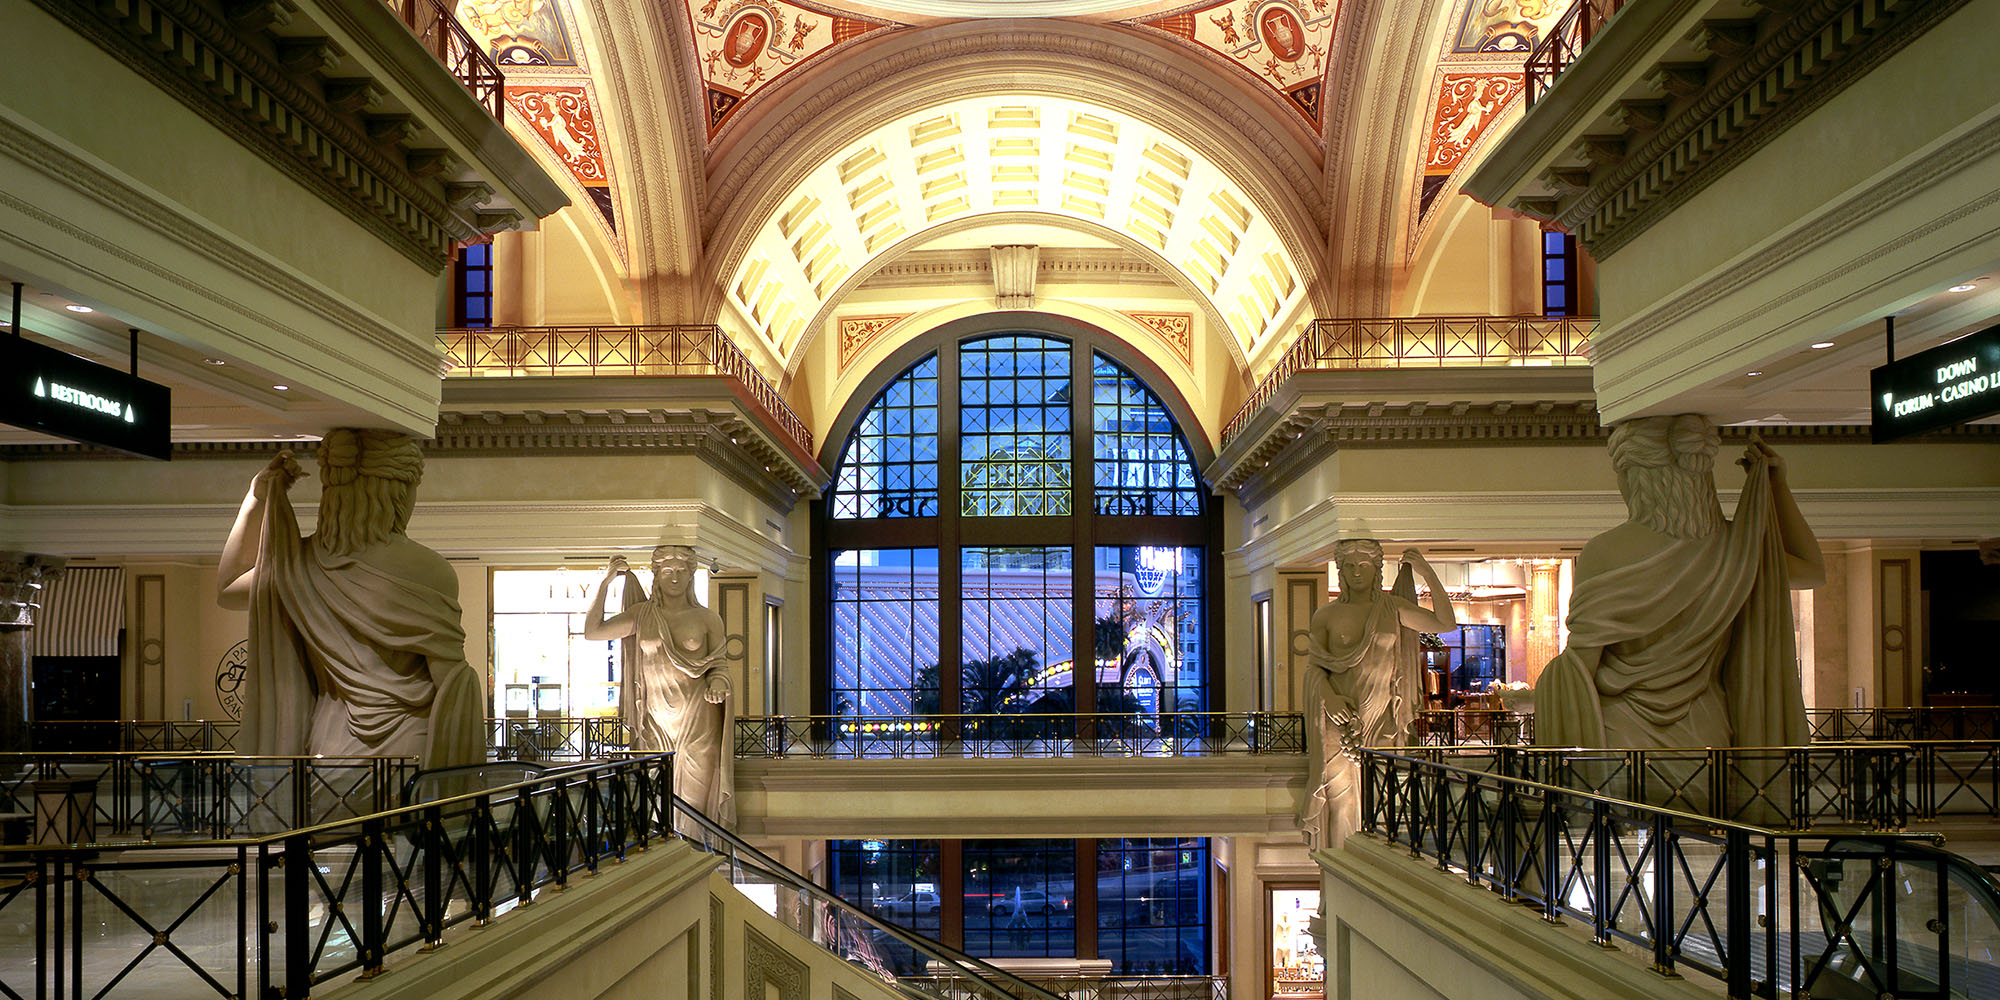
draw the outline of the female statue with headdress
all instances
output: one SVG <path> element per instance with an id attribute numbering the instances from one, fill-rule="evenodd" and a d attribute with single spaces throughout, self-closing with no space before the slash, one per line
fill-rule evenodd
<path id="1" fill-rule="evenodd" d="M 486 756 L 481 678 L 466 663 L 456 574 L 442 556 L 405 535 L 424 462 L 416 441 L 396 432 L 342 428 L 331 431 L 319 444 L 318 463 L 323 484 L 317 531 L 303 540 L 286 490 L 305 474 L 287 449 L 256 475 L 225 545 L 219 566 L 220 604 L 250 611 L 250 648 L 244 683 L 243 753 L 271 755 L 412 755 L 427 769 L 477 763 Z"/>
<path id="2" fill-rule="evenodd" d="M 1449 632 L 1457 627 L 1454 609 L 1435 572 L 1414 547 L 1402 552 L 1404 568 L 1393 593 L 1381 590 L 1382 546 L 1371 537 L 1340 540 L 1335 551 L 1341 589 L 1335 600 L 1315 610 L 1309 625 L 1310 651 L 1305 681 L 1308 757 L 1315 767 L 1298 820 L 1313 847 L 1335 849 L 1360 826 L 1359 749 L 1364 746 L 1403 746 L 1422 700 L 1419 632 Z M 1432 596 L 1429 610 L 1416 603 L 1411 571 L 1422 577 Z"/>
<path id="3" fill-rule="evenodd" d="M 654 585 L 650 599 L 622 556 L 614 556 L 594 595 L 582 633 L 589 640 L 624 639 L 625 682 L 621 690 L 621 712 L 631 728 L 633 749 L 674 751 L 674 791 L 698 811 L 729 829 L 734 826 L 732 727 L 724 626 L 720 616 L 691 597 L 697 558 L 691 547 L 662 545 L 653 550 Z M 610 581 L 624 575 L 625 608 L 607 619 L 604 615 Z"/>

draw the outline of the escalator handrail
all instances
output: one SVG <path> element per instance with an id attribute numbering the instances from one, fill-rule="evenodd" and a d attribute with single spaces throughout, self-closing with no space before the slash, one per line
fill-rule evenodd
<path id="1" fill-rule="evenodd" d="M 757 870 L 775 881 L 827 903 L 875 927 L 916 951 L 939 958 L 978 978 L 1004 981 L 1011 989 L 1003 991 L 1023 1000 L 1066 1000 L 1058 995 L 942 942 L 923 937 L 912 931 L 868 913 L 826 888 L 818 885 L 769 856 L 692 807 L 676 794 L 672 799 L 675 809 L 693 820 L 706 831 L 752 859 Z"/>

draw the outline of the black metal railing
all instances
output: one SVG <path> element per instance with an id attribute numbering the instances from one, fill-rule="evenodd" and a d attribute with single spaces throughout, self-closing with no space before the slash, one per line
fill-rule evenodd
<path id="1" fill-rule="evenodd" d="M 736 720 L 735 756 L 740 759 L 831 758 L 854 759 L 963 757 L 968 758 L 1023 758 L 1299 754 L 1305 751 L 1304 717 L 1295 713 L 1176 712 L 1145 715 L 1108 713 L 881 716 L 789 716 L 743 717 Z"/>
<path id="2" fill-rule="evenodd" d="M 1479 743 L 1499 745 L 1532 744 L 1534 739 L 1534 714 L 1502 709 L 1433 709 L 1419 712 L 1412 731 L 1412 738 L 1424 745 L 1450 746 Z"/>
<path id="3" fill-rule="evenodd" d="M 530 760 L 603 760 L 615 752 L 630 749 L 631 736 L 629 728 L 621 717 L 492 718 L 488 720 L 488 754 L 493 757 Z"/>
<path id="4" fill-rule="evenodd" d="M 77 808 L 89 811 L 87 825 L 99 841 L 202 837 L 220 839 L 305 827 L 377 812 L 395 805 L 397 792 L 418 767 L 415 757 L 276 757 L 73 752 L 0 754 L 0 812 L 35 812 L 36 783 L 59 779 L 80 785 L 69 796 Z"/>
<path id="5" fill-rule="evenodd" d="M 1854 741 L 1859 740 L 1917 741 L 1936 740 L 2000 740 L 2000 706 L 1954 706 L 1950 707 L 1899 708 L 1877 707 L 1807 710 L 1808 729 L 1812 740 Z"/>
<path id="6" fill-rule="evenodd" d="M 1363 829 L 1498 893 L 1503 900 L 1532 906 L 1548 920 L 1576 919 L 1598 943 L 1626 942 L 1642 949 L 1661 973 L 1693 972 L 1720 980 L 1731 997 L 1826 996 L 1977 997 L 1983 984 L 2000 985 L 1991 952 L 2000 942 L 2000 886 L 1973 864 L 1900 835 L 1786 832 L 1393 752 L 1369 750 L 1362 757 Z"/>
<path id="7" fill-rule="evenodd" d="M 1437 762 L 1683 812 L 1792 831 L 1828 827 L 1898 830 L 1922 814 L 1911 778 L 1913 750 L 1903 745 L 1862 743 L 1770 748 L 1601 749 L 1512 746 L 1424 747 L 1393 751 Z"/>
<path id="8" fill-rule="evenodd" d="M 226 997 L 308 996 L 316 985 L 359 972 L 365 979 L 383 971 L 387 956 L 401 948 L 439 945 L 447 929 L 468 920 L 485 921 L 608 861 L 667 837 L 671 812 L 671 755 L 650 756 L 559 771 L 533 780 L 268 836 L 165 844 L 0 849 L 0 923 L 20 930 L 0 937 L 0 996 L 151 996 L 170 986 Z"/>
<path id="9" fill-rule="evenodd" d="M 1627 4 L 1628 0 L 1576 0 L 1572 7 L 1556 22 L 1525 63 L 1525 100 L 1529 107 L 1552 85 L 1555 78 L 1572 64 L 1614 14 Z"/>
<path id="10" fill-rule="evenodd" d="M 1065 1000 L 1230 1000 L 1230 978 L 1217 976 L 1126 975 L 1090 976 L 1052 976 L 1030 975 L 1022 978 L 1033 985 Z M 903 977 L 901 984 L 933 996 L 949 996 L 950 980 L 944 977 Z"/>

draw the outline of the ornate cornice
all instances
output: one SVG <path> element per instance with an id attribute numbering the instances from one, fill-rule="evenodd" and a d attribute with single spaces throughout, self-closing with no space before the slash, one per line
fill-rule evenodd
<path id="1" fill-rule="evenodd" d="M 1719 64 L 1691 100 L 1648 137 L 1634 127 L 1615 137 L 1624 150 L 1602 179 L 1593 176 L 1589 188 L 1556 213 L 1556 219 L 1600 259 L 1606 258 L 1963 5 L 1963 0 L 1813 0 L 1785 12 L 1766 36 L 1735 59 Z"/>
<path id="2" fill-rule="evenodd" d="M 1147 284 L 1174 285 L 1173 280 L 1144 258 L 1122 249 L 1041 247 L 1037 269 L 1037 284 L 1113 281 L 1122 284 Z M 943 281 L 991 283 L 991 253 L 982 249 L 912 251 L 874 271 L 858 288 L 929 287 Z"/>
<path id="3" fill-rule="evenodd" d="M 447 265 L 453 241 L 479 237 L 480 228 L 455 213 L 436 184 L 421 183 L 405 165 L 393 163 L 363 131 L 248 41 L 236 28 L 194 0 L 152 0 L 84 5 L 64 0 L 34 0 L 40 7 L 98 46 L 414 262 L 437 274 Z"/>

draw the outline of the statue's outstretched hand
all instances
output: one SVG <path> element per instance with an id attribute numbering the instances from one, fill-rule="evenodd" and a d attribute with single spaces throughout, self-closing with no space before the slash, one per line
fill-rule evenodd
<path id="1" fill-rule="evenodd" d="M 1764 464 L 1770 471 L 1774 478 L 1783 478 L 1786 473 L 1786 463 L 1783 457 L 1772 448 L 1757 434 L 1753 432 L 1750 437 L 1743 456 L 1738 463 L 1748 471 L 1754 469 L 1757 464 Z"/>
<path id="2" fill-rule="evenodd" d="M 294 453 L 289 449 L 282 449 L 272 461 L 253 478 L 252 493 L 258 500 L 270 497 L 274 485 L 278 493 L 286 492 L 297 481 L 308 476 L 295 459 Z"/>
<path id="3" fill-rule="evenodd" d="M 629 564 L 625 556 L 615 554 L 610 560 L 607 570 L 606 577 L 611 578 L 629 570 Z"/>
<path id="4" fill-rule="evenodd" d="M 726 677 L 717 672 L 710 672 L 706 678 L 706 685 L 703 694 L 706 701 L 713 704 L 719 704 L 726 700 L 729 694 L 729 686 Z"/>
<path id="5" fill-rule="evenodd" d="M 1403 549 L 1401 556 L 1401 561 L 1415 565 L 1425 565 L 1426 561 L 1419 550 L 1413 547 Z"/>

